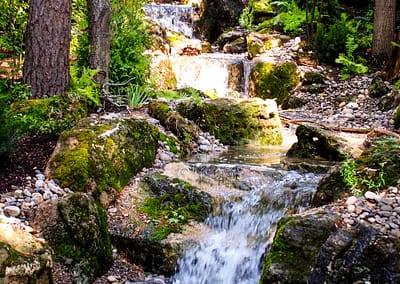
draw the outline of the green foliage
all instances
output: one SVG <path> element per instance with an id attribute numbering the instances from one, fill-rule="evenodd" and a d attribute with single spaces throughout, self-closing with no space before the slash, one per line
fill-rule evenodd
<path id="1" fill-rule="evenodd" d="M 152 38 L 149 32 L 147 23 L 145 22 L 142 8 L 146 2 L 143 0 L 130 0 L 122 1 L 112 0 L 112 18 L 111 23 L 113 34 L 111 49 L 111 57 L 110 80 L 113 82 L 124 82 L 135 76 L 135 83 L 139 85 L 143 85 L 147 82 L 150 75 L 150 57 L 142 53 L 152 45 Z"/>
<path id="2" fill-rule="evenodd" d="M 341 173 L 344 183 L 350 188 L 352 195 L 359 196 L 363 194 L 368 190 L 374 190 L 379 191 L 383 189 L 387 184 L 386 179 L 386 174 L 384 169 L 385 163 L 383 162 L 379 164 L 379 170 L 365 169 L 361 169 L 357 162 L 350 159 L 345 159 Z"/>
<path id="3" fill-rule="evenodd" d="M 346 44 L 346 54 L 342 53 L 338 55 L 340 56 L 334 61 L 337 63 L 342 65 L 341 72 L 341 79 L 346 79 L 353 75 L 359 75 L 364 74 L 368 71 L 368 67 L 367 67 L 361 63 L 357 63 L 353 55 L 359 45 L 356 41 L 354 36 L 348 33 Z M 357 61 L 363 61 L 363 59 L 359 56 Z"/>
<path id="4" fill-rule="evenodd" d="M 70 83 L 70 92 L 76 94 L 84 100 L 90 105 L 97 106 L 100 104 L 100 86 L 93 81 L 93 77 L 98 73 L 98 70 L 93 70 L 85 67 L 81 68 L 77 67 L 77 65 L 72 65 L 70 68 L 70 74 L 71 78 Z"/>
<path id="5" fill-rule="evenodd" d="M 372 45 L 372 31 L 373 27 L 371 19 L 372 15 L 369 11 L 364 18 L 353 19 L 349 19 L 347 15 L 343 13 L 333 23 L 326 26 L 322 23 L 318 24 L 316 32 L 314 36 L 314 45 L 317 56 L 321 62 L 332 63 L 340 57 L 338 64 L 339 63 L 345 65 L 345 73 L 354 74 L 361 74 L 366 69 L 361 66 L 364 62 L 361 55 L 364 55 L 364 51 Z"/>
<path id="6" fill-rule="evenodd" d="M 239 25 L 245 28 L 249 29 L 253 26 L 252 25 L 254 18 L 253 14 L 248 7 L 244 9 L 243 9 L 242 13 L 239 18 Z"/>
<path id="7" fill-rule="evenodd" d="M 306 21 L 306 11 L 299 8 L 297 4 L 294 0 L 289 1 L 275 1 L 270 3 L 278 7 L 279 12 L 277 16 L 260 24 L 259 28 L 263 28 L 267 26 L 272 26 L 276 28 L 282 27 L 283 31 L 286 33 L 294 34 L 295 35 L 303 33 L 302 27 Z"/>
<path id="8" fill-rule="evenodd" d="M 28 17 L 29 3 L 28 1 L 20 0 L 7 0 L 2 2 L 0 6 L 0 59 L 7 57 L 9 57 L 10 53 L 17 54 L 17 57 L 23 53 L 24 49 L 24 34 Z"/>
<path id="9" fill-rule="evenodd" d="M 18 81 L 8 80 L 0 80 L 0 158 L 2 158 L 12 151 L 18 139 L 23 133 L 18 126 L 18 119 L 11 113 L 10 105 L 14 102 L 30 98 L 29 86 Z"/>
<path id="10" fill-rule="evenodd" d="M 88 27 L 87 4 L 87 0 L 72 0 L 71 35 L 71 42 L 70 47 L 71 57 L 77 60 L 75 63 L 79 68 L 88 67 L 89 40 L 88 39 Z"/>

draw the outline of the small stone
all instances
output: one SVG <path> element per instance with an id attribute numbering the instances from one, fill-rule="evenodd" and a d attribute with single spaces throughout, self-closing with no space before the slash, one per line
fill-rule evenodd
<path id="1" fill-rule="evenodd" d="M 36 201 L 37 199 L 37 203 L 42 203 L 44 198 L 43 197 L 40 193 L 36 192 L 32 194 L 32 202 L 34 198 Z"/>
<path id="2" fill-rule="evenodd" d="M 384 205 L 380 207 L 380 210 L 383 211 L 392 211 L 392 207 L 388 205 Z"/>
<path id="3" fill-rule="evenodd" d="M 391 216 L 391 212 L 387 211 L 381 211 L 378 213 L 382 216 L 386 217 L 390 217 Z"/>
<path id="4" fill-rule="evenodd" d="M 42 188 L 44 185 L 44 181 L 40 179 L 41 180 L 37 180 L 35 183 L 35 187 L 37 187 Z"/>
<path id="5" fill-rule="evenodd" d="M 12 217 L 16 217 L 20 215 L 21 211 L 21 209 L 19 207 L 15 206 L 7 206 L 5 207 L 4 208 L 4 212 L 7 216 Z"/>
<path id="6" fill-rule="evenodd" d="M 389 222 L 389 226 L 393 229 L 397 230 L 399 227 L 400 226 L 392 222 Z"/>
<path id="7" fill-rule="evenodd" d="M 107 280 L 111 283 L 117 282 L 118 280 L 115 276 L 111 275 L 107 277 Z"/>
<path id="8" fill-rule="evenodd" d="M 25 196 L 31 197 L 32 194 L 31 194 L 30 190 L 26 188 L 25 190 L 24 188 L 24 195 L 27 195 Z"/>
<path id="9" fill-rule="evenodd" d="M 370 223 L 375 223 L 376 221 L 377 220 L 373 217 L 370 217 L 366 220 Z"/>
<path id="10" fill-rule="evenodd" d="M 46 190 L 43 194 L 43 199 L 46 200 L 53 198 L 52 197 L 52 193 L 48 190 Z"/>
<path id="11" fill-rule="evenodd" d="M 369 191 L 367 191 L 366 193 L 365 191 L 364 197 L 369 200 L 372 201 L 379 202 L 382 198 L 380 196 L 373 192 Z"/>
<path id="12" fill-rule="evenodd" d="M 351 196 L 346 200 L 345 204 L 348 205 L 352 205 L 356 203 L 358 199 L 358 198 L 354 196 Z"/>
<path id="13" fill-rule="evenodd" d="M 14 191 L 14 196 L 18 198 L 18 197 L 22 197 L 23 195 L 23 191 L 19 189 Z"/>
<path id="14" fill-rule="evenodd" d="M 352 213 L 356 211 L 356 208 L 354 204 L 351 204 L 347 206 L 347 208 L 348 212 Z"/>
<path id="15" fill-rule="evenodd" d="M 113 207 L 111 208 L 109 208 L 108 211 L 110 213 L 117 213 L 118 209 L 117 211 L 117 208 Z"/>
<path id="16" fill-rule="evenodd" d="M 398 238 L 400 238 L 400 230 L 392 230 L 391 229 L 390 234 Z"/>

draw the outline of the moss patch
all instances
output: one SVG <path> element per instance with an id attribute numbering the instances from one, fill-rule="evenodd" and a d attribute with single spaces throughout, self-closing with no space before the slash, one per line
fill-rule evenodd
<path id="1" fill-rule="evenodd" d="M 199 105 L 190 102 L 184 102 L 178 105 L 177 110 L 184 116 L 198 124 L 202 130 L 210 133 L 222 141 L 222 143 L 230 145 L 241 145 L 249 143 L 253 143 L 261 145 L 274 145 L 282 143 L 281 127 L 275 103 L 271 105 L 262 100 L 240 100 L 221 98 L 219 99 L 206 101 Z"/>
<path id="2" fill-rule="evenodd" d="M 149 216 L 152 222 L 151 237 L 154 241 L 164 239 L 172 232 L 181 232 L 184 226 L 190 220 L 203 221 L 211 211 L 211 197 L 207 194 L 194 187 L 188 183 L 177 178 L 172 179 L 160 174 L 155 173 L 146 178 L 145 182 L 149 188 L 151 195 L 144 202 L 141 210 Z"/>
<path id="3" fill-rule="evenodd" d="M 297 67 L 295 63 L 289 62 L 277 65 L 270 63 L 260 62 L 251 72 L 251 95 L 265 99 L 276 99 L 277 103 L 281 104 L 286 101 L 289 94 L 300 82 L 300 76 L 297 71 Z"/>
<path id="4" fill-rule="evenodd" d="M 152 165 L 156 154 L 159 133 L 157 128 L 141 120 L 131 119 L 97 120 L 89 118 L 83 120 L 73 129 L 62 134 L 56 150 L 51 159 L 46 170 L 46 174 L 57 181 L 63 187 L 69 187 L 76 192 L 93 192 L 95 198 L 99 198 L 100 194 L 104 191 L 108 192 L 119 191 L 126 185 L 130 178 L 144 168 Z"/>

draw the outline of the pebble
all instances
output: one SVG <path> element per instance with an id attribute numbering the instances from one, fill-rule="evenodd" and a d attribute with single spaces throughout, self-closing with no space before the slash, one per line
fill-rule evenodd
<path id="1" fill-rule="evenodd" d="M 21 211 L 21 209 L 17 206 L 5 206 L 4 208 L 4 212 L 7 216 L 12 217 L 16 217 L 20 215 Z"/>

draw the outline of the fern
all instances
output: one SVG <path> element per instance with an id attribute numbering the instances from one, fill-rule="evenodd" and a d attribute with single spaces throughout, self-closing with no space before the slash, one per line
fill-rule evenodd
<path id="1" fill-rule="evenodd" d="M 97 107 L 100 103 L 100 90 L 98 85 L 91 79 L 100 71 L 86 68 L 79 68 L 73 65 L 72 65 L 70 69 L 71 83 L 70 91 L 85 99 L 89 104 L 92 104 Z"/>

